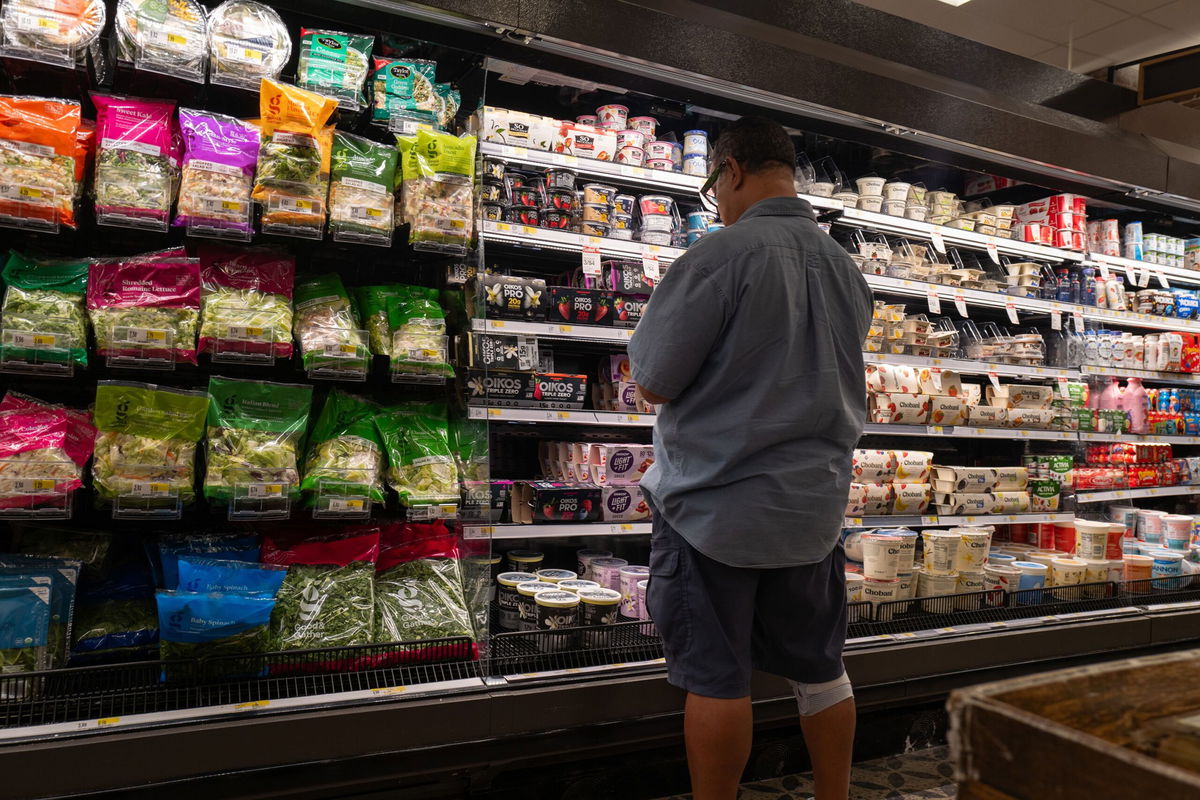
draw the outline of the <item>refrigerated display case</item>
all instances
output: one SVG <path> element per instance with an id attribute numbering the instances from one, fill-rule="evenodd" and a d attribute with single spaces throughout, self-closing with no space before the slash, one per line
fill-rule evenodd
<path id="1" fill-rule="evenodd" d="M 104 790 L 203 796 L 370 788 L 453 778 L 484 787 L 504 766 L 614 752 L 675 735 L 681 696 L 666 684 L 661 643 L 633 597 L 601 631 L 545 625 L 489 598 L 498 563 L 514 550 L 541 553 L 543 567 L 578 572 L 579 550 L 600 551 L 634 566 L 648 562 L 650 523 L 632 476 L 608 483 L 616 449 L 641 468 L 652 439 L 653 410 L 626 394 L 620 358 L 654 284 L 695 238 L 716 229 L 699 202 L 698 136 L 751 109 L 784 118 L 813 170 L 798 173 L 798 191 L 857 259 L 901 336 L 863 354 L 868 366 L 908 367 L 934 398 L 955 380 L 987 397 L 1019 385 L 1040 385 L 1061 412 L 1006 426 L 981 417 L 871 418 L 862 448 L 930 452 L 930 464 L 1038 469 L 1036 456 L 1086 457 L 1088 444 L 1171 445 L 1175 462 L 1200 453 L 1200 430 L 1188 430 L 1182 405 L 1196 372 L 1088 357 L 1088 332 L 1200 335 L 1200 322 L 1150 305 L 1116 309 L 1058 296 L 1058 274 L 1116 282 L 1134 292 L 1200 286 L 1200 271 L 1092 251 L 1066 238 L 1047 243 L 1003 237 L 991 206 L 1019 206 L 1063 190 L 1111 195 L 1122 178 L 1072 173 L 963 142 L 908 137 L 832 107 L 816 108 L 802 92 L 771 94 L 756 67 L 739 88 L 718 75 L 638 59 L 646 40 L 632 35 L 624 55 L 588 49 L 613 42 L 611 29 L 587 30 L 595 8 L 547 24 L 561 36 L 526 36 L 502 3 L 488 20 L 402 3 L 300 3 L 278 10 L 287 27 L 374 35 L 382 64 L 427 69 L 462 95 L 450 129 L 478 137 L 469 170 L 404 168 L 408 146 L 431 143 L 429 109 L 406 107 L 389 72 L 366 85 L 371 108 L 341 109 L 337 129 L 400 144 L 400 179 L 420 181 L 419 202 L 379 208 L 363 178 L 347 171 L 354 207 L 337 219 L 367 231 L 389 211 L 405 224 L 390 240 L 262 227 L 251 240 L 289 253 L 297 272 L 294 313 L 306 325 L 289 360 L 275 349 L 292 334 L 228 312 L 206 358 L 202 307 L 198 365 L 142 356 L 178 350 L 171 327 L 139 322 L 117 339 L 125 361 L 64 368 L 51 321 L 4 322 L 0 382 L 46 400 L 86 408 L 100 381 L 131 380 L 205 392 L 213 375 L 313 386 L 312 422 L 339 391 L 381 403 L 445 402 L 457 445 L 452 473 L 442 451 L 401 454 L 411 419 L 379 430 L 385 460 L 362 466 L 372 450 L 308 426 L 308 441 L 328 444 L 328 463 L 254 463 L 254 451 L 279 453 L 279 440 L 229 435 L 238 425 L 210 414 L 198 474 L 245 459 L 248 475 L 221 493 L 179 488 L 177 465 L 147 460 L 103 509 L 92 509 L 95 484 L 64 497 L 33 472 L 5 492 L 26 499 L 0 511 L 17 550 L 44 526 L 111 533 L 123 564 L 133 563 L 150 535 L 300 529 L 333 532 L 403 524 L 448 525 L 462 561 L 471 625 L 462 635 L 437 636 L 400 624 L 383 640 L 158 661 L 150 637 L 137 638 L 124 663 L 73 662 L 62 668 L 0 675 L 0 758 L 7 758 L 13 796 L 67 795 Z M 1200 590 L 1188 572 L 1178 577 L 1102 581 L 1030 592 L 969 591 L 873 604 L 854 602 L 846 662 L 863 707 L 920 703 L 981 679 L 1100 657 L 1176 647 L 1200 635 Z M 1182 469 L 1140 477 L 1144 484 L 1054 492 L 1054 507 L 1019 500 L 999 510 L 934 503 L 846 511 L 846 535 L 877 528 L 995 525 L 998 540 L 1034 546 L 1077 515 L 1096 518 L 1114 501 L 1194 511 L 1197 489 Z M 96 227 L 84 203 L 78 231 L 47 232 L 11 218 L 13 246 L 79 256 L 143 253 L 182 243 L 194 253 L 206 229 L 169 233 Z M 1166 390 L 1164 414 L 1179 414 L 1183 429 L 1129 433 L 1079 402 L 1087 381 L 1116 375 Z M 912 186 L 962 196 L 986 185 L 980 168 L 1025 180 L 993 179 L 985 206 L 935 222 L 936 201 L 910 203 Z M 389 318 L 386 290 L 364 300 L 355 289 L 398 282 L 435 291 L 424 299 L 446 311 Z M 587 150 L 588 115 L 659 127 L 655 160 L 647 136 Z M 1160 198 L 1141 208 L 1131 196 L 1106 212 L 1178 232 L 1200 225 Z M 190 100 L 210 112 L 247 117 L 258 109 L 254 91 L 213 85 Z M 763 677 L 754 686 L 759 722 L 790 720 L 796 711 L 786 682 Z M 122 91 L 176 97 L 172 77 L 150 72 L 115 58 Z M 324 215 L 324 201 L 280 184 L 285 200 L 265 208 L 290 222 Z M 1055 294 L 1001 292 L 1007 277 L 1052 280 Z M 902 213 L 884 213 L 885 186 L 906 186 Z M 878 183 L 880 203 L 863 203 L 850 175 Z M 225 288 L 221 303 L 264 304 Z M 988 233 L 940 224 L 969 219 Z M 10 89 L 34 92 L 16 69 Z M 663 61 L 696 55 L 690 43 Z M 57 83 L 89 73 L 83 63 Z"/>

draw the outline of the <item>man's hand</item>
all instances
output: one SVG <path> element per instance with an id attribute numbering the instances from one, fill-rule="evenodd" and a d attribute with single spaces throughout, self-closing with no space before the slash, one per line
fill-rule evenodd
<path id="1" fill-rule="evenodd" d="M 652 405 L 661 405 L 670 401 L 673 398 L 667 398 L 653 393 L 638 385 L 636 391 L 639 396 Z"/>

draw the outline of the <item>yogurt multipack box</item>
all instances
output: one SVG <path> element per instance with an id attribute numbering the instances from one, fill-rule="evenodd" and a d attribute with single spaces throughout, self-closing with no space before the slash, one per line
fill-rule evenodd
<path id="1" fill-rule="evenodd" d="M 600 521 L 601 512 L 602 488 L 589 484 L 569 484 L 553 481 L 522 481 L 514 484 L 512 490 L 512 521 L 520 524 Z"/>
<path id="2" fill-rule="evenodd" d="M 845 512 L 845 516 L 854 517 L 869 515 L 881 515 L 890 513 L 892 502 L 894 497 L 892 484 L 884 483 L 851 483 Z"/>
<path id="3" fill-rule="evenodd" d="M 639 486 L 635 485 L 610 485 L 602 487 L 602 521 L 607 522 L 629 522 L 642 521 L 650 518 L 651 514 L 650 506 L 643 495 Z"/>
<path id="4" fill-rule="evenodd" d="M 645 473 L 654 462 L 654 450 L 652 445 L 629 444 L 591 443 L 589 450 L 589 463 L 590 477 L 593 482 L 600 485 L 629 485 L 639 483 Z"/>
<path id="5" fill-rule="evenodd" d="M 874 423 L 923 424 L 929 420 L 930 400 L 929 395 L 904 393 L 876 393 L 870 395 L 870 421 Z"/>

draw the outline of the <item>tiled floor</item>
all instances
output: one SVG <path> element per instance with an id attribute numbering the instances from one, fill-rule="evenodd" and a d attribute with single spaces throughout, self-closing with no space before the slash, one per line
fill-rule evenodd
<path id="1" fill-rule="evenodd" d="M 855 764 L 853 773 L 850 800 L 953 800 L 957 795 L 947 747 L 939 747 Z M 812 783 L 809 774 L 785 776 L 772 780 L 743 784 L 739 800 L 808 800 L 812 795 Z M 686 800 L 689 796 L 683 795 L 668 800 Z"/>

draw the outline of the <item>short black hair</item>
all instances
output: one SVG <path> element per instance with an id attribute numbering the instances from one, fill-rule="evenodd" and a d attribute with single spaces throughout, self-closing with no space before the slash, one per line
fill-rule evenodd
<path id="1" fill-rule="evenodd" d="M 754 173 L 771 167 L 783 167 L 794 169 L 796 162 L 795 148 L 787 132 L 779 123 L 767 118 L 755 116 L 744 116 L 723 129 L 714 146 L 712 167 L 719 165 L 724 158 L 731 157 L 747 172 Z"/>

